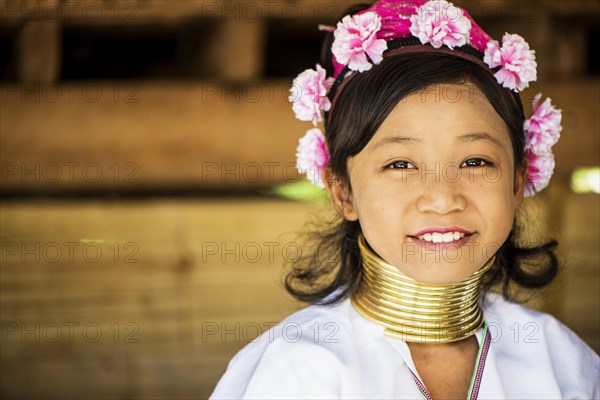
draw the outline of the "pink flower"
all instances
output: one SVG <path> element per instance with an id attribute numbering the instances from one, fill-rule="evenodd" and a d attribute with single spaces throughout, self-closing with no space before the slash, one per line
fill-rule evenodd
<path id="1" fill-rule="evenodd" d="M 297 168 L 300 173 L 306 174 L 308 179 L 314 184 L 321 188 L 325 188 L 322 177 L 322 172 L 329 162 L 329 153 L 326 145 L 324 136 L 318 128 L 312 128 L 299 141 L 296 153 L 297 159 Z"/>
<path id="2" fill-rule="evenodd" d="M 289 101 L 293 103 L 292 107 L 298 120 L 305 121 L 312 121 L 315 126 L 322 121 L 321 111 L 329 111 L 331 104 L 327 94 L 333 83 L 333 78 L 326 78 L 326 71 L 317 63 L 316 70 L 308 69 L 299 74 L 294 80 L 290 92 Z"/>
<path id="3" fill-rule="evenodd" d="M 529 150 L 525 152 L 529 162 L 524 191 L 524 196 L 529 197 L 542 190 L 548 185 L 554 170 L 555 165 L 554 156 L 550 151 L 547 151 L 537 154 Z"/>
<path id="4" fill-rule="evenodd" d="M 549 150 L 559 139 L 562 128 L 561 124 L 562 114 L 561 110 L 551 105 L 551 98 L 546 98 L 544 102 L 538 106 L 538 103 L 541 97 L 541 92 L 535 96 L 532 104 L 534 111 L 531 117 L 525 120 L 524 127 L 526 141 L 525 150 L 531 150 L 536 153 L 540 153 Z"/>
<path id="5" fill-rule="evenodd" d="M 352 16 L 348 15 L 343 18 L 341 22 L 338 22 L 337 27 L 334 33 L 335 38 L 332 47 L 332 52 L 339 64 L 347 65 L 352 70 L 362 72 L 370 70 L 373 64 L 379 64 L 383 58 L 383 53 L 387 48 L 387 42 L 383 39 L 377 39 L 376 34 L 381 28 L 381 17 L 374 12 L 368 12 Z"/>
<path id="6" fill-rule="evenodd" d="M 462 10 L 456 7 L 450 2 L 443 0 L 431 0 L 419 7 L 416 14 L 413 14 L 410 18 L 411 23 L 410 30 L 411 34 L 420 39 L 422 44 L 430 43 L 435 48 L 439 48 L 444 45 L 450 48 L 462 46 L 468 43 L 471 27 L 471 21 L 464 15 Z"/>
<path id="7" fill-rule="evenodd" d="M 503 36 L 502 43 L 502 47 L 500 48 L 497 41 L 492 40 L 488 42 L 487 47 L 484 53 L 484 61 L 490 68 L 501 67 L 494 75 L 499 84 L 512 90 L 521 91 L 528 87 L 529 82 L 537 80 L 537 64 L 535 58 L 535 52 L 529 48 L 528 44 L 520 35 L 507 33 Z"/>

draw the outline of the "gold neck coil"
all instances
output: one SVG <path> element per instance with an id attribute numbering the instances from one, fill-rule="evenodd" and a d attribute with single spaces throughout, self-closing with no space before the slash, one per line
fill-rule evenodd
<path id="1" fill-rule="evenodd" d="M 363 276 L 360 287 L 351 299 L 353 305 L 358 312 L 366 318 L 385 327 L 384 334 L 407 342 L 436 343 L 459 341 L 472 335 L 483 325 L 483 315 L 478 301 L 480 284 L 486 271 L 494 264 L 495 256 L 469 278 L 459 283 L 448 285 L 434 285 L 421 283 L 403 274 L 372 251 L 361 234 L 358 240 L 360 251 L 362 256 Z"/>

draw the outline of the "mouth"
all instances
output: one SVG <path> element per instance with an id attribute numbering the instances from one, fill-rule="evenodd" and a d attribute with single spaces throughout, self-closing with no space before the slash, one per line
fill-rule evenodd
<path id="1" fill-rule="evenodd" d="M 477 232 L 473 232 L 466 229 L 455 227 L 449 228 L 428 228 L 413 235 L 408 235 L 413 241 L 429 249 L 437 249 L 451 245 L 454 247 L 462 247 Z"/>

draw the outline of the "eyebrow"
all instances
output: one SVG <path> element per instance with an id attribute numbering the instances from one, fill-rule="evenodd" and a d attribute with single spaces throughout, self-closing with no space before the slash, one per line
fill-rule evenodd
<path id="1" fill-rule="evenodd" d="M 502 148 L 502 143 L 496 138 L 489 134 L 485 132 L 475 132 L 477 133 L 472 133 L 459 136 L 457 139 L 460 142 L 466 142 L 468 143 L 481 140 L 489 142 L 497 147 Z"/>
<path id="2" fill-rule="evenodd" d="M 461 135 L 456 138 L 459 142 L 468 143 L 483 140 L 481 141 L 486 141 L 500 148 L 503 147 L 500 141 L 496 138 L 489 134 L 485 132 L 477 132 Z M 414 144 L 422 142 L 420 139 L 411 137 L 401 136 L 389 136 L 382 139 L 374 143 L 373 148 L 374 149 L 384 145 L 391 144 Z"/>
<path id="3" fill-rule="evenodd" d="M 414 144 L 420 142 L 421 142 L 421 140 L 416 138 L 401 136 L 388 136 L 390 137 L 385 137 L 378 141 L 374 143 L 373 148 L 374 149 L 387 144 Z"/>

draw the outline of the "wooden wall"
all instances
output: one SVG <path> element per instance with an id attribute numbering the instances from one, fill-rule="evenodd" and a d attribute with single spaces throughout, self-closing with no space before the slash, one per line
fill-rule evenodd
<path id="1" fill-rule="evenodd" d="M 245 199 L 139 201 L 123 202 L 22 202 L 3 204 L 0 210 L 2 232 L 1 303 L 2 327 L 1 378 L 2 398 L 38 398 L 75 399 L 90 398 L 203 398 L 208 396 L 231 358 L 243 345 L 299 307 L 284 292 L 281 282 L 284 263 L 295 258 L 300 245 L 296 235 L 312 210 L 306 203 L 249 198 Z"/>

